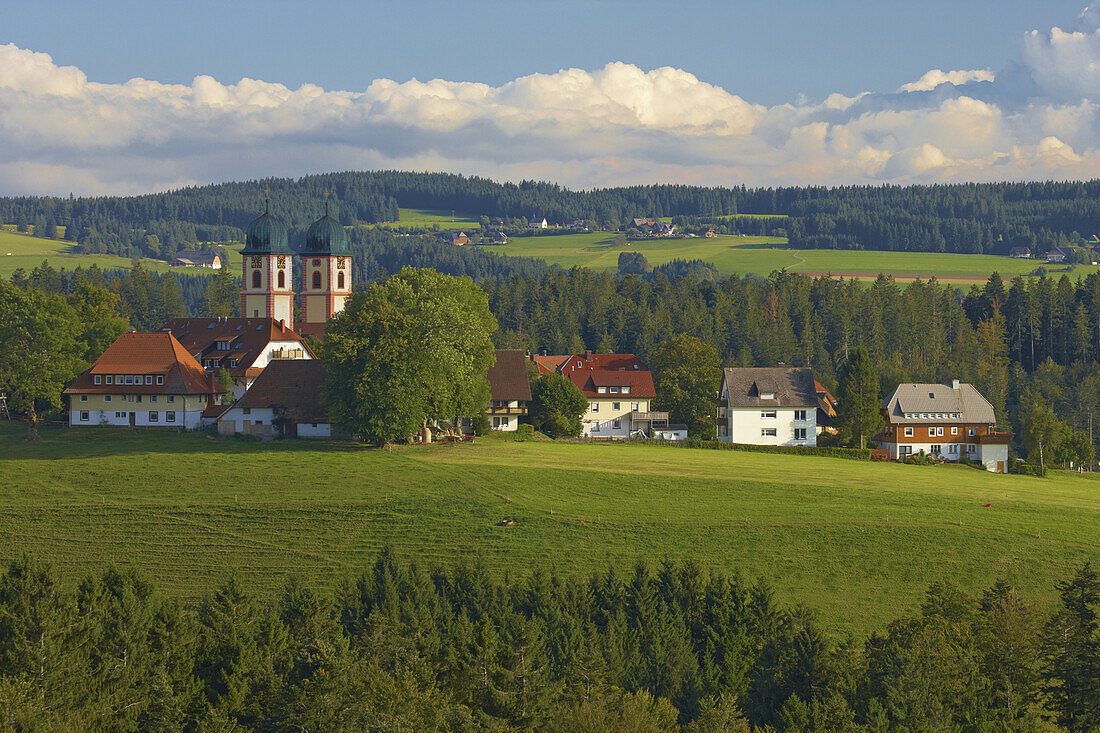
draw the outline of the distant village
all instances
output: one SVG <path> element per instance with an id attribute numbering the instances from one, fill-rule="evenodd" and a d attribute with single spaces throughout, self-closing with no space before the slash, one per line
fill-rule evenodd
<path id="1" fill-rule="evenodd" d="M 352 291 L 351 254 L 343 227 L 327 213 L 309 227 L 304 250 L 296 254 L 288 247 L 285 226 L 268 211 L 250 224 L 242 254 L 241 317 L 176 317 L 154 333 L 125 332 L 66 389 L 70 425 L 186 429 L 211 428 L 226 436 L 325 438 L 345 437 L 327 414 L 321 395 L 327 372 L 306 337 L 323 342 L 328 321 L 342 310 Z M 492 431 L 515 432 L 528 417 L 531 394 L 529 373 L 563 375 L 585 395 L 588 405 L 582 417 L 583 440 L 687 440 L 687 426 L 670 422 L 670 413 L 653 408 L 659 402 L 650 368 L 634 354 L 533 354 L 508 349 L 495 351 L 495 364 L 487 371 L 490 399 L 484 411 Z M 945 461 L 975 463 L 994 473 L 1006 473 L 1010 435 L 998 431 L 992 405 L 971 385 L 955 381 L 950 384 L 899 384 L 880 406 L 884 429 L 876 437 L 880 459 L 903 460 L 918 455 Z M 816 447 L 820 436 L 835 433 L 838 402 L 807 368 L 769 367 L 731 367 L 723 369 L 720 389 L 714 399 L 716 434 L 692 437 L 756 446 Z M 466 416 L 453 425 L 431 425 L 425 439 L 473 432 L 473 418 Z M 293 260 L 302 268 L 301 321 L 294 323 Z M 660 237 L 675 234 L 675 227 L 658 221 L 638 219 L 632 225 Z M 190 266 L 220 268 L 217 255 L 191 258 Z M 532 225 L 546 227 L 545 219 Z"/>

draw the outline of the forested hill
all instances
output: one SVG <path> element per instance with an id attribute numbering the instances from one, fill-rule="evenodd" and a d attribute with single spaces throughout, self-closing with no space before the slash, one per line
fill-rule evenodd
<path id="1" fill-rule="evenodd" d="M 700 223 L 735 214 L 782 214 L 787 220 L 738 219 L 733 224 L 746 233 L 787 234 L 794 248 L 831 248 L 1004 254 L 1013 246 L 1045 248 L 1083 241 L 1100 232 L 1100 181 L 973 184 L 898 187 L 714 188 L 674 185 L 640 186 L 574 191 L 546 182 L 499 183 L 483 178 L 447 174 L 383 171 L 334 173 L 291 179 L 271 179 L 211 185 L 130 197 L 59 198 L 49 197 L 0 198 L 0 223 L 66 228 L 66 237 L 83 245 L 86 251 L 167 258 L 180 249 L 194 248 L 196 242 L 238 240 L 248 222 L 262 210 L 265 189 L 270 189 L 271 209 L 289 225 L 293 245 L 323 209 L 323 193 L 328 190 L 331 211 L 347 225 L 397 220 L 398 207 L 452 210 L 468 215 L 510 218 L 546 217 L 552 224 L 580 218 L 614 229 L 636 217 L 684 217 Z"/>

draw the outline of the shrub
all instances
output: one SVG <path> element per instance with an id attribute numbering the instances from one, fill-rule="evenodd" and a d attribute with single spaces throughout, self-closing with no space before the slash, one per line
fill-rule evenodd
<path id="1" fill-rule="evenodd" d="M 475 436 L 483 436 L 489 434 L 491 431 L 491 426 L 488 416 L 483 412 L 477 412 L 472 419 L 473 432 Z"/>
<path id="2" fill-rule="evenodd" d="M 871 457 L 871 449 L 829 447 L 793 446 L 776 446 L 732 443 L 713 440 L 688 439 L 683 441 L 652 440 L 643 441 L 649 444 L 672 446 L 695 449 L 730 450 L 778 454 L 799 455 L 810 455 L 857 460 L 869 461 Z"/>

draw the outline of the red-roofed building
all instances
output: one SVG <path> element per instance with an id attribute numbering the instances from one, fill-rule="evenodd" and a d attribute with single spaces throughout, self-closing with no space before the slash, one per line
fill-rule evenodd
<path id="1" fill-rule="evenodd" d="M 224 391 L 213 378 L 169 332 L 145 333 L 128 332 L 121 335 L 90 368 L 78 377 L 64 392 L 70 399 L 70 426 L 106 425 L 181 428 L 199 428 L 204 410 Z"/>
<path id="2" fill-rule="evenodd" d="M 559 372 L 572 381 L 589 400 L 589 409 L 583 417 L 583 434 L 587 437 L 602 439 L 623 439 L 631 437 L 654 437 L 654 430 L 668 426 L 668 413 L 651 411 L 651 402 L 656 396 L 652 374 L 646 364 L 633 354 L 594 354 L 590 351 L 583 354 L 556 356 L 531 356 L 541 373 Z"/>
<path id="3" fill-rule="evenodd" d="M 161 333 L 170 333 L 207 372 L 213 374 L 224 368 L 232 376 L 234 397 L 239 398 L 272 360 L 285 359 L 312 359 L 313 355 L 299 334 L 284 323 L 270 318 L 246 318 L 207 317 L 173 319 L 162 327 Z"/>

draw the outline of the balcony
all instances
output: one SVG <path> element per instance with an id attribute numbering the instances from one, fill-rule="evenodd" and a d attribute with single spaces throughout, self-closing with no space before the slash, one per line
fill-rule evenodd
<path id="1" fill-rule="evenodd" d="M 979 445 L 1008 445 L 1011 441 L 1011 434 L 1007 432 L 1002 432 L 992 431 L 986 434 L 973 437 Z"/>
<path id="2" fill-rule="evenodd" d="M 669 413 L 652 411 L 645 412 L 639 411 L 634 411 L 630 413 L 630 418 L 633 423 L 643 422 L 656 423 L 667 423 L 669 419 Z"/>
<path id="3" fill-rule="evenodd" d="M 491 416 L 510 415 L 518 415 L 520 416 L 528 414 L 528 410 L 526 406 L 516 407 L 494 407 L 490 406 L 485 409 L 486 414 Z"/>

